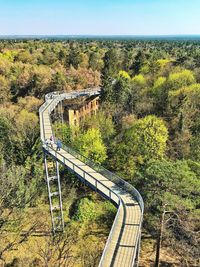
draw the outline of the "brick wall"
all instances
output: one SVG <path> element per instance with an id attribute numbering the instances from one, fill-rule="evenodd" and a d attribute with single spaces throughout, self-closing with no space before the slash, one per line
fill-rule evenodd
<path id="1" fill-rule="evenodd" d="M 68 121 L 69 125 L 72 126 L 77 126 L 81 123 L 80 122 L 84 120 L 86 116 L 91 116 L 96 113 L 99 108 L 99 96 L 88 99 L 84 102 L 79 105 L 73 105 L 66 110 L 65 109 L 64 116 L 64 120 Z"/>

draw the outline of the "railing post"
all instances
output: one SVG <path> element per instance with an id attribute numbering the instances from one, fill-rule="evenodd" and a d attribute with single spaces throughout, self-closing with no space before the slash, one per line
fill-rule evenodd
<path id="1" fill-rule="evenodd" d="M 59 198 L 60 209 L 61 215 L 62 228 L 64 231 L 64 223 L 63 212 L 62 203 L 61 188 L 60 180 L 59 167 L 59 163 L 57 159 L 56 161 L 56 169 L 58 182 Z"/>
<path id="2" fill-rule="evenodd" d="M 61 119 L 62 125 L 64 121 L 63 116 L 63 105 L 62 100 L 60 101 L 61 105 Z"/>
<path id="3" fill-rule="evenodd" d="M 95 178 L 95 190 L 97 193 L 97 180 Z"/>
<path id="4" fill-rule="evenodd" d="M 50 207 L 51 219 L 53 232 L 55 233 L 55 226 L 53 218 L 52 205 L 51 195 L 49 194 L 51 194 L 50 190 L 49 177 L 48 169 L 47 160 L 47 155 L 44 150 L 44 162 L 46 177 L 47 186 L 48 190 L 48 194 Z"/>
<path id="5" fill-rule="evenodd" d="M 84 183 L 84 187 L 86 183 L 85 172 L 85 170 L 83 173 Z"/>

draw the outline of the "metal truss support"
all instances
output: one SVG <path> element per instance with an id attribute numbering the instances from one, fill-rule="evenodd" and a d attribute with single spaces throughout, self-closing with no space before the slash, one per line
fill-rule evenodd
<path id="1" fill-rule="evenodd" d="M 62 206 L 61 187 L 60 183 L 59 166 L 59 162 L 48 155 L 44 151 L 44 161 L 46 176 L 47 185 L 50 208 L 51 217 L 53 233 L 57 232 L 64 231 L 64 225 L 63 210 Z"/>

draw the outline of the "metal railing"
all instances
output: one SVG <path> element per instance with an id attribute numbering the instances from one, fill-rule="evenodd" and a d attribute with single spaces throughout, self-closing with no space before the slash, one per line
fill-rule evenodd
<path id="1" fill-rule="evenodd" d="M 112 199 L 119 207 L 121 199 L 116 192 L 104 184 L 93 176 L 92 173 L 89 173 L 82 168 L 81 167 L 81 166 L 73 162 L 73 160 L 66 157 L 63 154 L 52 147 L 48 145 L 44 144 L 43 145 L 43 149 L 45 149 L 47 153 L 51 154 L 54 157 L 58 160 L 59 160 L 61 164 L 66 165 L 72 170 L 70 171 L 76 172 L 77 174 L 77 169 L 81 171 L 82 175 L 80 176 L 84 179 L 82 180 L 86 180 L 85 177 L 88 176 L 94 180 L 94 184 L 91 183 L 91 185 L 96 187 L 96 189 L 99 189 L 98 185 L 100 185 L 106 189 L 108 193 L 109 194 L 104 194 L 110 199 Z M 112 194 L 116 196 L 117 200 L 112 197 Z M 63 148 L 64 151 L 68 152 L 68 151 Z M 71 164 L 71 168 L 69 165 L 70 164 Z M 68 163 L 69 163 L 68 166 L 67 163 Z"/>
<path id="2" fill-rule="evenodd" d="M 137 234 L 137 246 L 140 242 L 141 228 L 142 222 L 144 209 L 144 205 L 143 200 L 137 189 L 131 185 L 115 174 L 106 169 L 99 164 L 94 162 L 87 158 L 68 146 L 63 146 L 62 149 L 77 159 L 84 163 L 116 185 L 120 188 L 126 193 L 129 193 L 138 203 L 141 211 L 141 215 L 140 219 L 139 228 L 140 229 Z M 107 198 L 114 201 L 118 206 L 118 210 L 112 227 L 103 252 L 99 266 L 100 267 L 104 259 L 107 249 L 110 244 L 112 237 L 113 232 L 115 228 L 119 216 L 121 205 L 121 199 L 117 193 L 113 190 L 102 183 L 94 177 L 89 173 L 73 162 L 72 160 L 68 159 L 60 153 L 48 145 L 44 144 L 45 136 L 45 131 L 43 127 L 43 136 L 41 136 L 43 143 L 43 148 L 54 157 L 59 160 L 62 164 L 66 165 L 67 162 L 70 169 L 69 164 L 71 164 L 71 170 L 73 171 L 78 170 L 82 172 L 82 180 L 87 180 L 83 178 L 87 176 L 94 180 L 94 184 L 87 181 L 90 185 L 98 190 L 98 185 L 100 185 L 108 190 Z M 61 92 L 50 93 L 45 96 L 46 101 L 39 110 L 40 114 L 41 123 L 44 128 L 44 124 L 43 111 L 48 110 L 49 117 L 53 109 L 57 106 L 59 102 L 65 99 L 70 99 L 78 97 L 82 95 L 86 95 L 90 96 L 95 94 L 99 94 L 99 87 L 91 90 L 88 89 L 77 92 L 78 91 L 73 91 L 65 93 Z M 133 267 L 136 256 L 136 250 L 135 252 L 132 265 Z M 117 198 L 117 203 L 112 196 L 112 194 Z"/>
<path id="3" fill-rule="evenodd" d="M 138 202 L 141 209 L 142 214 L 144 210 L 144 205 L 143 200 L 141 196 L 135 187 L 130 184 L 115 174 L 111 172 L 99 164 L 94 162 L 86 157 L 82 155 L 74 149 L 68 146 L 64 145 L 62 145 L 63 150 L 64 150 L 75 157 L 76 158 L 83 162 L 90 167 L 96 171 L 101 174 L 108 179 L 128 193 L 132 195 L 137 202 Z"/>

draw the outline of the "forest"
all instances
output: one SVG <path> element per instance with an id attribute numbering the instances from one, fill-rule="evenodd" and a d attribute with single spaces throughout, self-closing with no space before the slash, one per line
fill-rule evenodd
<path id="1" fill-rule="evenodd" d="M 65 169 L 61 169 L 61 176 L 65 224 L 65 232 L 52 237 L 48 198 L 44 172 L 42 145 L 40 142 L 38 110 L 44 101 L 44 95 L 53 91 L 67 91 L 101 86 L 100 109 L 96 116 L 89 117 L 82 122 L 79 127 L 72 127 L 57 121 L 54 125 L 56 135 L 65 144 L 71 146 L 90 159 L 101 164 L 136 187 L 143 197 L 145 208 L 141 246 L 140 267 L 155 266 L 156 249 L 161 245 L 160 258 L 160 266 L 175 266 L 196 267 L 200 265 L 200 95 L 200 41 L 190 40 L 105 40 L 101 39 L 61 40 L 0 40 L 0 207 L 0 266 L 62 266 L 93 267 L 97 266 L 116 213 L 116 208 L 79 182 L 77 178 Z"/>

